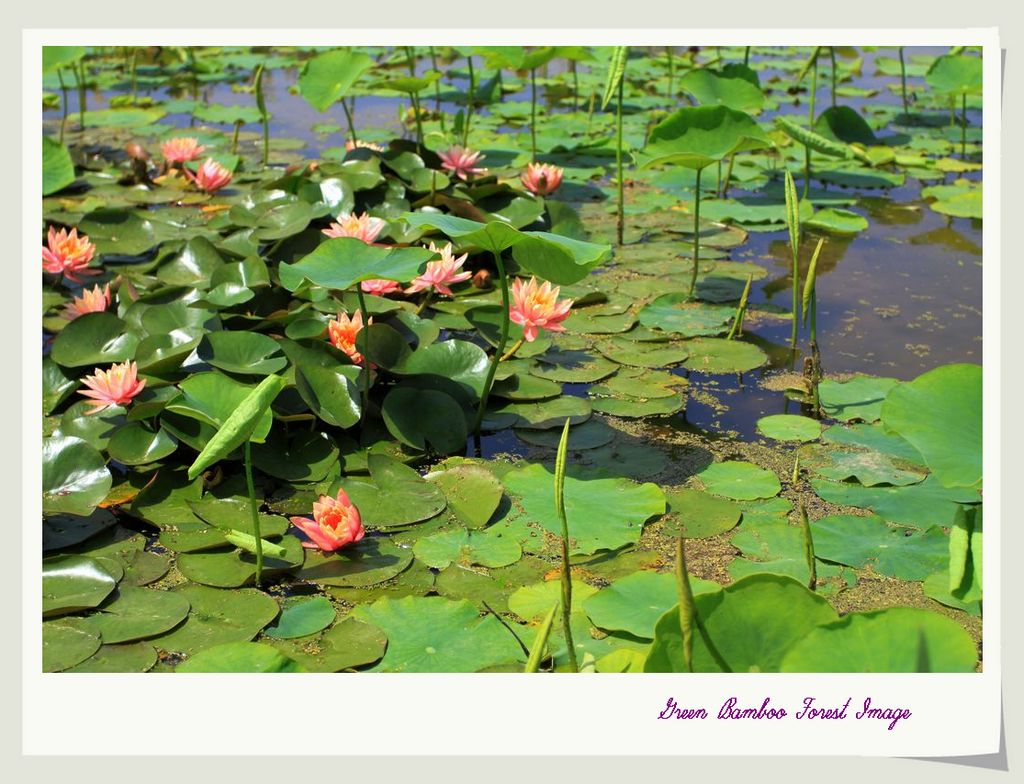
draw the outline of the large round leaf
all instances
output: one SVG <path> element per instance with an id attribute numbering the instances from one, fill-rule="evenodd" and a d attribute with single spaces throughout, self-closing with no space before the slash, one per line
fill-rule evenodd
<path id="1" fill-rule="evenodd" d="M 394 577 L 409 567 L 413 557 L 411 550 L 398 547 L 383 537 L 366 537 L 356 544 L 348 546 L 333 553 L 321 553 L 314 551 L 308 553 L 298 578 L 323 585 L 341 587 L 360 587 L 381 583 Z"/>
<path id="2" fill-rule="evenodd" d="M 79 626 L 71 625 L 63 619 L 44 623 L 42 627 L 42 660 L 44 672 L 56 672 L 68 669 L 86 660 L 100 649 L 101 643 L 99 635 Z"/>
<path id="3" fill-rule="evenodd" d="M 112 485 L 112 477 L 101 454 L 82 439 L 71 437 L 51 437 L 43 441 L 42 488 L 42 512 L 49 514 L 67 513 L 85 516 L 90 514 L 106 496 Z"/>
<path id="4" fill-rule="evenodd" d="M 56 363 L 65 367 L 100 366 L 124 361 L 132 358 L 140 339 L 139 335 L 130 331 L 125 323 L 113 313 L 99 312 L 82 315 L 75 319 L 62 330 L 55 340 L 50 355 Z"/>
<path id="5" fill-rule="evenodd" d="M 190 607 L 188 599 L 179 593 L 142 588 L 121 587 L 111 601 L 104 604 L 97 613 L 88 618 L 89 625 L 100 634 L 105 644 L 129 642 L 159 635 L 172 629 L 188 615 Z"/>
<path id="6" fill-rule="evenodd" d="M 352 481 L 343 484 L 353 502 L 360 509 L 364 524 L 374 527 L 391 527 L 413 523 L 433 517 L 445 508 L 446 502 L 443 494 L 437 486 L 424 480 L 415 470 L 384 455 L 371 453 L 367 459 L 372 484 L 364 481 Z"/>
<path id="7" fill-rule="evenodd" d="M 669 512 L 678 522 L 678 528 L 673 527 L 670 532 L 689 538 L 706 538 L 718 535 L 732 529 L 740 522 L 741 508 L 733 502 L 713 496 L 698 490 L 684 488 L 679 490 L 666 492 L 666 496 L 669 504 Z"/>
<path id="8" fill-rule="evenodd" d="M 409 282 L 424 270 L 427 262 L 437 254 L 420 247 L 392 248 L 367 244 L 358 239 L 342 237 L 329 239 L 318 246 L 314 251 L 293 264 L 281 264 L 279 270 L 281 284 L 290 291 L 298 289 L 305 280 L 328 289 L 343 290 L 363 280 L 376 279 L 394 280 L 402 283 Z"/>
<path id="9" fill-rule="evenodd" d="M 317 633 L 333 623 L 336 616 L 336 611 L 328 598 L 321 596 L 305 599 L 301 599 L 285 605 L 278 619 L 263 632 L 267 636 L 280 639 L 286 639 L 306 636 Z"/>
<path id="10" fill-rule="evenodd" d="M 442 597 L 408 597 L 396 600 L 385 598 L 372 604 L 357 607 L 353 615 L 382 629 L 388 636 L 388 646 L 384 657 L 374 670 L 390 672 L 473 672 L 495 665 L 525 662 L 525 656 L 514 636 L 493 616 L 480 616 L 477 609 L 468 601 L 453 602 Z"/>
<path id="11" fill-rule="evenodd" d="M 827 601 L 791 578 L 776 575 L 756 574 L 737 581 L 722 590 L 696 596 L 695 603 L 704 630 L 694 629 L 692 643 L 693 669 L 697 672 L 778 672 L 787 652 L 816 627 L 837 620 L 837 614 Z M 661 617 L 656 625 L 654 641 L 644 667 L 646 672 L 685 672 L 678 605 Z"/>
<path id="12" fill-rule="evenodd" d="M 751 500 L 775 496 L 781 491 L 781 485 L 776 475 L 772 472 L 745 461 L 725 461 L 718 463 L 713 463 L 698 474 L 709 492 L 735 500 Z"/>
<path id="13" fill-rule="evenodd" d="M 772 140 L 751 117 L 741 111 L 720 105 L 680 108 L 656 125 L 650 132 L 646 147 L 635 157 L 642 167 L 670 163 L 700 170 L 737 152 L 762 149 L 773 146 Z"/>
<path id="14" fill-rule="evenodd" d="M 365 53 L 338 49 L 322 53 L 306 62 L 298 78 L 298 88 L 301 95 L 319 112 L 324 112 L 345 95 L 362 73 L 372 66 L 373 60 Z"/>
<path id="15" fill-rule="evenodd" d="M 581 473 L 565 476 L 564 495 L 572 553 L 592 553 L 603 549 L 613 550 L 638 541 L 645 522 L 665 512 L 665 496 L 657 485 L 650 483 L 638 484 L 627 479 L 593 477 Z M 508 492 L 516 497 L 526 520 L 540 525 L 554 535 L 561 536 L 561 522 L 555 511 L 555 477 L 545 466 L 534 464 L 508 472 L 503 479 Z"/>
<path id="16" fill-rule="evenodd" d="M 890 527 L 878 516 L 831 515 L 811 523 L 816 557 L 860 568 L 870 565 L 876 572 L 905 580 L 920 581 L 949 563 L 949 538 L 937 525 L 923 532 Z"/>
<path id="17" fill-rule="evenodd" d="M 460 452 L 464 449 L 468 432 L 465 414 L 457 401 L 449 395 L 439 390 L 400 386 L 393 389 L 384 400 L 381 413 L 388 430 L 399 441 L 414 448 L 426 451 L 428 447 L 441 454 Z"/>
<path id="18" fill-rule="evenodd" d="M 198 652 L 176 667 L 176 672 L 198 672 L 202 673 L 225 672 L 264 673 L 269 672 L 303 672 L 303 668 L 276 648 L 264 643 L 244 642 L 232 642 L 210 647 Z"/>
<path id="19" fill-rule="evenodd" d="M 96 607 L 114 590 L 117 580 L 97 559 L 79 555 L 59 555 L 43 560 L 42 575 L 42 607 L 44 617 L 73 612 Z"/>
<path id="20" fill-rule="evenodd" d="M 881 408 L 882 422 L 886 429 L 897 434 L 913 445 L 924 458 L 932 472 L 945 487 L 970 486 L 978 484 L 982 477 L 982 367 L 971 364 L 954 364 L 939 367 L 891 390 Z"/>
<path id="21" fill-rule="evenodd" d="M 360 621 L 350 616 L 336 623 L 322 634 L 286 640 L 270 638 L 267 642 L 282 651 L 306 670 L 312 672 L 335 672 L 363 666 L 380 660 L 388 643 L 384 632 L 375 626 Z"/>
<path id="22" fill-rule="evenodd" d="M 198 347 L 197 353 L 199 358 L 216 367 L 231 373 L 255 375 L 268 375 L 276 372 L 283 368 L 287 361 L 280 353 L 279 343 L 268 336 L 248 331 L 215 331 L 205 336 Z"/>
<path id="23" fill-rule="evenodd" d="M 277 603 L 267 595 L 254 589 L 224 590 L 193 584 L 186 584 L 173 590 L 189 601 L 191 608 L 187 620 L 171 632 L 153 640 L 155 646 L 163 650 L 190 654 L 222 643 L 249 641 L 264 627 L 276 617 L 279 611 Z"/>
<path id="24" fill-rule="evenodd" d="M 613 631 L 624 631 L 642 639 L 653 639 L 656 621 L 679 601 L 675 576 L 670 573 L 661 573 L 641 571 L 616 580 L 607 587 L 585 598 L 582 603 L 582 607 L 595 625 L 602 629 Z M 691 577 L 690 582 L 694 596 L 721 589 L 715 582 Z"/>
<path id="25" fill-rule="evenodd" d="M 968 633 L 955 622 L 935 612 L 910 607 L 893 607 L 879 611 L 850 613 L 839 620 L 813 629 L 787 652 L 782 661 L 781 670 L 785 672 L 974 672 L 978 653 Z"/>

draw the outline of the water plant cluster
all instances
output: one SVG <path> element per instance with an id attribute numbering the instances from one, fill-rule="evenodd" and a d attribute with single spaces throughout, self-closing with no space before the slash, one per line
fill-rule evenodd
<path id="1" fill-rule="evenodd" d="M 46 47 L 43 54 L 42 509 L 43 668 L 48 671 L 721 672 L 974 671 L 981 667 L 982 560 L 981 365 L 963 360 L 890 376 L 833 371 L 818 308 L 847 242 L 870 229 L 876 194 L 918 183 L 914 212 L 981 223 L 981 57 L 975 50 L 572 46 L 292 48 Z M 688 408 L 727 408 L 748 387 L 769 400 L 746 434 L 688 422 Z M 763 234 L 781 246 L 785 281 L 766 297 L 768 264 L 749 248 Z M 305 110 L 303 139 L 283 106 Z M 861 87 L 866 71 L 885 86 Z"/>

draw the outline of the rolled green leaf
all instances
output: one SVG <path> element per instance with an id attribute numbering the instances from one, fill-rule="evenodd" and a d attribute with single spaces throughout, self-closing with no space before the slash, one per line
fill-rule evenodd
<path id="1" fill-rule="evenodd" d="M 794 140 L 816 152 L 838 158 L 849 159 L 855 157 L 866 157 L 865 153 L 858 156 L 857 151 L 848 145 L 830 140 L 783 117 L 779 116 L 775 118 L 775 125 Z"/>
<path id="2" fill-rule="evenodd" d="M 264 379 L 242 402 L 228 418 L 202 451 L 190 467 L 188 473 L 189 480 L 193 479 L 210 466 L 227 456 L 250 438 L 260 419 L 286 384 L 285 379 L 273 373 Z"/>
<path id="3" fill-rule="evenodd" d="M 528 660 L 523 673 L 534 673 L 538 671 L 541 660 L 542 661 L 550 634 L 554 617 L 559 605 L 557 604 L 553 606 L 544 619 L 539 629 L 530 652 Z"/>
<path id="4" fill-rule="evenodd" d="M 805 325 L 810 308 L 811 300 L 815 290 L 816 274 L 816 267 L 820 253 L 825 240 L 822 237 L 818 242 L 810 261 L 802 296 L 801 309 L 803 322 Z"/>
<path id="5" fill-rule="evenodd" d="M 623 77 L 628 57 L 629 46 L 620 46 L 614 48 L 609 63 L 609 69 L 601 105 L 602 110 L 606 107 L 617 90 L 620 83 Z"/>
<path id="6" fill-rule="evenodd" d="M 231 529 L 224 534 L 224 538 L 229 542 L 246 551 L 255 554 L 257 553 L 257 542 L 255 536 L 233 529 Z M 285 558 L 286 554 L 285 548 L 267 541 L 261 538 L 262 552 L 266 555 L 275 558 Z"/>

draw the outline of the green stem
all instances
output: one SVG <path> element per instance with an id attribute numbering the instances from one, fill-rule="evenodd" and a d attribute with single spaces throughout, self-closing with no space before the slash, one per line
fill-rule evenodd
<path id="1" fill-rule="evenodd" d="M 817 57 L 812 64 L 812 83 L 809 98 L 809 126 L 813 128 L 815 120 L 815 102 L 817 87 Z M 803 198 L 809 198 L 811 170 L 811 155 L 810 148 L 805 145 L 805 172 Z"/>
<path id="2" fill-rule="evenodd" d="M 85 127 L 84 122 L 84 117 L 86 109 L 87 96 L 86 92 L 84 58 L 78 60 L 78 70 L 76 80 L 78 82 L 79 104 L 80 129 L 84 132 Z"/>
<path id="3" fill-rule="evenodd" d="M 695 290 L 698 273 L 699 263 L 699 254 L 700 242 L 699 238 L 700 230 L 700 221 L 701 179 L 702 169 L 696 169 L 696 176 L 694 210 L 693 233 L 693 268 L 689 292 L 688 296 L 693 299 Z"/>
<path id="4" fill-rule="evenodd" d="M 463 139 L 462 146 L 465 148 L 468 144 L 468 138 L 470 130 L 470 122 L 472 117 L 475 100 L 475 75 L 473 65 L 472 55 L 467 55 L 467 63 L 469 75 L 469 88 L 466 106 L 465 121 L 463 131 Z"/>
<path id="5" fill-rule="evenodd" d="M 570 64 L 573 82 L 573 109 L 574 115 L 578 110 L 578 104 L 579 84 L 577 68 L 577 62 L 574 60 L 570 60 Z"/>
<path id="6" fill-rule="evenodd" d="M 445 132 L 445 117 L 441 110 L 440 80 L 435 82 L 435 107 L 440 119 L 441 130 Z M 431 68 L 436 72 L 438 69 L 435 50 L 433 46 L 429 46 L 428 50 L 431 63 Z"/>
<path id="7" fill-rule="evenodd" d="M 257 106 L 261 116 L 263 138 L 262 142 L 262 166 L 267 167 L 269 160 L 269 121 L 263 91 L 262 81 L 263 81 L 264 66 L 261 62 L 256 68 L 254 76 L 254 89 Z"/>
<path id="8" fill-rule="evenodd" d="M 571 572 L 569 544 L 569 532 L 564 500 L 564 487 L 569 431 L 571 419 L 567 418 L 563 430 L 556 456 L 555 473 L 555 497 L 556 509 L 561 525 L 561 549 L 562 565 L 561 582 L 563 630 L 571 672 L 579 672 L 579 667 L 571 627 L 572 597 Z"/>
<path id="9" fill-rule="evenodd" d="M 678 536 L 676 543 L 676 564 L 675 573 L 677 588 L 680 628 L 682 643 L 684 664 L 688 672 L 693 672 L 692 647 L 693 626 L 696 613 L 695 604 L 686 564 L 684 540 L 682 536 Z"/>
<path id="10" fill-rule="evenodd" d="M 231 154 L 236 154 L 237 150 L 240 129 L 242 125 L 242 121 L 236 121 L 234 125 L 234 130 L 232 138 L 231 147 Z"/>
<path id="11" fill-rule="evenodd" d="M 906 84 L 906 73 L 904 57 L 904 47 L 899 47 L 898 49 L 900 66 L 902 103 L 905 120 L 909 113 L 908 108 L 908 104 Z"/>
<path id="12" fill-rule="evenodd" d="M 417 147 L 419 152 L 422 152 L 423 144 L 423 136 L 422 119 L 418 95 L 412 92 L 411 96 L 413 108 L 415 115 L 417 139 Z"/>
<path id="13" fill-rule="evenodd" d="M 834 108 L 836 105 L 836 86 L 837 82 L 836 73 L 836 60 L 834 47 L 829 46 L 830 53 L 831 79 L 831 104 Z"/>
<path id="14" fill-rule="evenodd" d="M 485 380 L 473 429 L 476 440 L 479 442 L 481 426 L 490 392 L 499 362 L 505 352 L 510 329 L 509 294 L 509 285 L 500 250 L 492 251 L 499 277 L 502 299 L 502 320 L 499 341 L 489 366 Z"/>
<path id="15" fill-rule="evenodd" d="M 506 361 L 512 358 L 523 345 L 525 341 L 525 338 L 520 338 L 503 356 L 502 354 L 500 361 Z"/>
<path id="16" fill-rule="evenodd" d="M 62 145 L 64 141 L 65 130 L 68 113 L 68 92 L 62 74 L 61 69 L 57 69 L 57 74 L 62 94 L 62 116 L 59 134 L 59 141 Z"/>
<path id="17" fill-rule="evenodd" d="M 748 67 L 749 63 L 749 58 L 751 50 L 751 46 L 746 46 L 744 50 L 744 56 L 743 65 Z"/>
<path id="18" fill-rule="evenodd" d="M 668 86 L 667 97 L 670 110 L 672 106 L 674 94 L 673 93 L 674 67 L 673 47 L 666 47 L 668 62 Z"/>
<path id="19" fill-rule="evenodd" d="M 353 143 L 357 143 L 358 139 L 351 111 L 344 96 L 341 101 L 349 130 L 350 137 Z"/>
<path id="20" fill-rule="evenodd" d="M 138 49 L 133 47 L 131 55 L 131 88 L 132 100 L 133 106 L 137 101 L 137 55 Z"/>
<path id="21" fill-rule="evenodd" d="M 730 155 L 725 177 L 721 192 L 721 198 L 726 198 L 730 183 L 735 159 L 735 154 Z"/>
<path id="22" fill-rule="evenodd" d="M 962 122 L 961 145 L 961 157 L 966 160 L 966 134 L 968 121 L 967 116 L 966 92 L 962 94 Z"/>
<path id="23" fill-rule="evenodd" d="M 809 572 L 808 588 L 812 591 L 816 590 L 817 581 L 815 556 L 813 540 L 806 509 L 801 502 L 800 507 L 801 525 L 804 541 L 804 552 L 806 564 Z"/>
<path id="24" fill-rule="evenodd" d="M 364 421 L 369 404 L 371 376 L 369 317 L 362 289 L 361 283 L 356 283 L 356 290 L 358 303 L 366 336 L 364 341 L 363 372 L 363 402 L 360 420 Z"/>
<path id="25" fill-rule="evenodd" d="M 433 293 L 431 289 L 427 289 L 423 298 L 415 313 L 415 315 L 419 316 L 425 311 L 432 299 L 432 293 Z"/>
<path id="26" fill-rule="evenodd" d="M 536 70 L 535 68 L 530 71 L 531 89 L 531 161 L 536 163 Z"/>
<path id="27" fill-rule="evenodd" d="M 244 460 L 247 490 L 249 497 L 251 518 L 255 543 L 256 567 L 255 584 L 258 588 L 261 584 L 263 563 L 263 553 L 258 510 L 253 480 L 251 450 L 251 442 L 246 440 L 244 448 Z"/>
<path id="28" fill-rule="evenodd" d="M 623 160 L 623 110 L 624 78 L 619 81 L 618 87 L 616 144 L 617 184 L 618 205 L 617 226 L 617 241 L 620 246 L 624 244 L 624 183 Z"/>

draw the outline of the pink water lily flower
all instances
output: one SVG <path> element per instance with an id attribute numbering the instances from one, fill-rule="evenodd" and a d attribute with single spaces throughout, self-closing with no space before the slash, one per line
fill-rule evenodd
<path id="1" fill-rule="evenodd" d="M 451 284 L 467 280 L 472 276 L 470 271 L 460 271 L 469 254 L 464 254 L 456 259 L 453 253 L 452 244 L 448 243 L 443 249 L 439 249 L 432 241 L 428 248 L 433 252 L 441 255 L 441 259 L 428 262 L 425 272 L 413 280 L 410 286 L 404 293 L 410 294 L 429 289 L 452 297 Z"/>
<path id="2" fill-rule="evenodd" d="M 345 143 L 345 151 L 351 151 L 358 148 L 369 149 L 381 153 L 386 152 L 387 148 L 383 145 L 368 141 L 347 139 Z"/>
<path id="3" fill-rule="evenodd" d="M 319 549 L 325 552 L 332 552 L 349 544 L 358 542 L 363 538 L 365 533 L 358 508 L 353 504 L 343 489 L 339 489 L 335 498 L 323 494 L 313 505 L 313 518 L 294 516 L 289 518 L 292 523 L 310 538 L 312 542 L 303 542 L 303 546 L 309 549 Z"/>
<path id="4" fill-rule="evenodd" d="M 482 153 L 458 146 L 454 146 L 445 152 L 438 153 L 441 160 L 443 168 L 453 173 L 463 180 L 468 180 L 470 175 L 477 175 L 486 172 L 486 168 L 475 166 L 486 157 Z"/>
<path id="5" fill-rule="evenodd" d="M 535 195 L 547 196 L 557 190 L 562 181 L 564 170 L 559 167 L 549 164 L 530 163 L 525 171 L 521 176 L 521 181 L 525 188 Z"/>
<path id="6" fill-rule="evenodd" d="M 95 252 L 95 245 L 91 243 L 86 235 L 79 236 L 74 228 L 69 233 L 65 228 L 58 231 L 52 226 L 48 229 L 47 245 L 42 248 L 42 265 L 45 272 L 64 275 L 67 280 L 77 283 L 83 282 L 79 276 L 88 276 L 100 274 L 100 270 L 88 268 Z"/>
<path id="7" fill-rule="evenodd" d="M 161 152 L 168 165 L 178 165 L 195 160 L 206 150 L 205 146 L 199 144 L 198 139 L 194 137 L 175 137 L 161 144 Z"/>
<path id="8" fill-rule="evenodd" d="M 321 230 L 323 234 L 331 238 L 349 237 L 359 239 L 368 244 L 372 244 L 385 227 L 387 223 L 383 219 L 372 217 L 366 212 L 360 215 L 350 214 L 340 214 L 338 222 L 332 222 L 328 228 Z"/>
<path id="9" fill-rule="evenodd" d="M 94 414 L 112 406 L 125 405 L 143 390 L 147 381 L 137 379 L 137 366 L 133 360 L 122 364 L 114 364 L 106 371 L 96 368 L 93 375 L 83 377 L 82 382 L 89 390 L 79 390 L 79 393 L 89 398 L 88 405 L 95 406 L 87 414 Z"/>
<path id="10" fill-rule="evenodd" d="M 356 311 L 354 315 L 350 318 L 347 314 L 339 313 L 337 319 L 328 323 L 328 337 L 333 346 L 347 354 L 354 364 L 362 364 L 363 356 L 356 348 L 356 337 L 363 328 L 362 312 Z M 370 316 L 369 325 L 374 321 Z"/>
<path id="11" fill-rule="evenodd" d="M 561 324 L 568 316 L 573 303 L 572 299 L 557 300 L 560 290 L 558 286 L 553 287 L 546 281 L 539 286 L 534 276 L 527 282 L 517 278 L 513 283 L 512 290 L 513 302 L 510 307 L 510 320 L 524 327 L 524 337 L 527 342 L 532 342 L 537 338 L 539 328 L 555 332 L 565 332 L 564 328 Z"/>
<path id="12" fill-rule="evenodd" d="M 108 308 L 111 302 L 110 286 L 108 282 L 102 290 L 97 284 L 92 290 L 84 289 L 81 296 L 73 298 L 65 307 L 62 317 L 69 320 L 73 320 L 78 317 L 87 313 L 102 312 Z"/>
<path id="13" fill-rule="evenodd" d="M 218 163 L 213 158 L 207 158 L 199 167 L 194 175 L 189 170 L 185 170 L 188 178 L 202 190 L 208 193 L 213 193 L 231 182 L 233 176 L 230 170 Z"/>
<path id="14" fill-rule="evenodd" d="M 361 281 L 361 288 L 364 293 L 369 293 L 378 296 L 384 296 L 388 294 L 401 292 L 401 285 L 394 281 L 385 279 L 373 279 Z"/>

